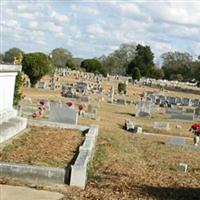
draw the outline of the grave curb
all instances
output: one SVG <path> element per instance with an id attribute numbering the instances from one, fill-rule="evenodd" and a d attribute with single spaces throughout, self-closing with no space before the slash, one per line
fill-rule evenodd
<path id="1" fill-rule="evenodd" d="M 66 124 L 61 123 L 57 123 L 45 121 L 29 120 L 28 123 L 29 125 L 40 126 L 45 126 L 57 128 L 64 128 L 77 129 L 83 132 L 87 132 L 85 135 L 85 139 L 83 143 L 79 148 L 78 155 L 74 163 L 68 169 L 64 168 L 60 168 L 40 166 L 34 165 L 22 164 L 12 163 L 0 162 L 0 170 L 1 172 L 0 177 L 6 177 L 24 179 L 38 183 L 51 183 L 64 184 L 66 179 L 66 170 L 72 170 L 69 178 L 70 182 L 70 185 L 76 186 L 84 189 L 86 185 L 87 181 L 87 177 L 88 163 L 92 160 L 95 148 L 95 146 L 98 134 L 98 126 L 96 125 L 86 126 Z"/>

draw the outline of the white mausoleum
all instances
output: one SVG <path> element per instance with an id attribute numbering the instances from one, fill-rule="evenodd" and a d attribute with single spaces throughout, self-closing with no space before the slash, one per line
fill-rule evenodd
<path id="1" fill-rule="evenodd" d="M 7 65 L 1 64 L 0 67 L 0 143 L 1 143 L 17 134 L 19 132 L 26 128 L 27 123 L 27 119 L 20 117 L 17 116 L 17 111 L 13 108 L 13 104 L 14 92 L 16 76 L 19 71 L 21 71 L 21 65 Z"/>

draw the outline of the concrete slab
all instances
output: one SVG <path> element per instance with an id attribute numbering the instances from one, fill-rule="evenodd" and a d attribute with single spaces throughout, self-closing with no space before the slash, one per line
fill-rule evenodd
<path id="1" fill-rule="evenodd" d="M 55 192 L 53 192 L 38 190 L 25 187 L 17 186 L 4 185 L 0 185 L 0 199 L 3 200 L 28 200 L 58 200 L 64 197 L 62 194 Z"/>

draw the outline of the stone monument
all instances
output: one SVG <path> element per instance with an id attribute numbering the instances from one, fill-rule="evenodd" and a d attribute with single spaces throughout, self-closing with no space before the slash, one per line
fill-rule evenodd
<path id="1" fill-rule="evenodd" d="M 19 71 L 21 71 L 21 66 L 19 65 L 7 65 L 1 64 L 0 67 L 0 143 L 1 143 L 7 140 L 26 128 L 27 123 L 27 119 L 20 117 L 17 116 L 17 110 L 14 109 L 13 106 L 14 91 L 15 83 L 16 76 Z"/>

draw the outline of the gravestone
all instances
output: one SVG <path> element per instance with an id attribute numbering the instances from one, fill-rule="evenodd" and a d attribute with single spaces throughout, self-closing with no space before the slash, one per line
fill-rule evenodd
<path id="1" fill-rule="evenodd" d="M 126 105 L 126 100 L 124 99 L 117 99 L 117 104 L 124 105 Z"/>
<path id="2" fill-rule="evenodd" d="M 185 106 L 190 106 L 191 100 L 188 98 L 183 98 L 182 101 L 182 105 Z"/>
<path id="3" fill-rule="evenodd" d="M 175 105 L 176 103 L 176 98 L 175 97 L 167 96 L 167 102 L 170 104 Z"/>
<path id="4" fill-rule="evenodd" d="M 79 100 L 82 102 L 87 102 L 85 103 L 89 102 L 89 96 L 83 96 L 79 97 Z"/>
<path id="5" fill-rule="evenodd" d="M 46 83 L 44 81 L 40 81 L 38 84 L 38 88 L 42 89 L 46 88 Z"/>
<path id="6" fill-rule="evenodd" d="M 78 123 L 78 112 L 75 110 L 62 103 L 60 103 L 50 102 L 50 106 L 49 121 L 62 123 L 73 124 L 77 125 Z"/>
<path id="7" fill-rule="evenodd" d="M 176 145 L 180 146 L 181 145 L 185 145 L 186 143 L 186 139 L 185 138 L 177 137 L 172 137 L 172 139 L 171 137 L 168 143 L 168 144 L 172 145 Z"/>
<path id="8" fill-rule="evenodd" d="M 193 107 L 198 107 L 200 102 L 200 100 L 198 99 L 193 99 L 195 100 L 191 100 L 191 103 Z"/>
<path id="9" fill-rule="evenodd" d="M 182 99 L 180 97 L 176 97 L 176 102 L 175 100 L 176 105 L 181 105 L 182 103 Z"/>
<path id="10" fill-rule="evenodd" d="M 154 122 L 154 128 L 156 129 L 160 129 L 169 130 L 170 128 L 170 126 L 168 122 Z"/>
<path id="11" fill-rule="evenodd" d="M 180 171 L 185 172 L 187 172 L 188 165 L 184 163 L 180 163 L 179 166 Z"/>
<path id="12" fill-rule="evenodd" d="M 140 101 L 137 106 L 136 109 L 136 116 L 139 117 L 151 116 L 151 103 L 146 101 Z"/>
<path id="13" fill-rule="evenodd" d="M 114 87 L 111 87 L 110 92 L 110 101 L 108 102 L 113 103 L 114 95 Z"/>
<path id="14" fill-rule="evenodd" d="M 195 118 L 195 114 L 193 113 L 172 113 L 171 115 L 171 119 L 175 119 L 184 120 L 193 121 Z"/>
<path id="15" fill-rule="evenodd" d="M 135 127 L 135 126 L 132 121 L 128 120 L 125 120 L 125 122 L 124 126 L 127 131 L 134 131 Z"/>

